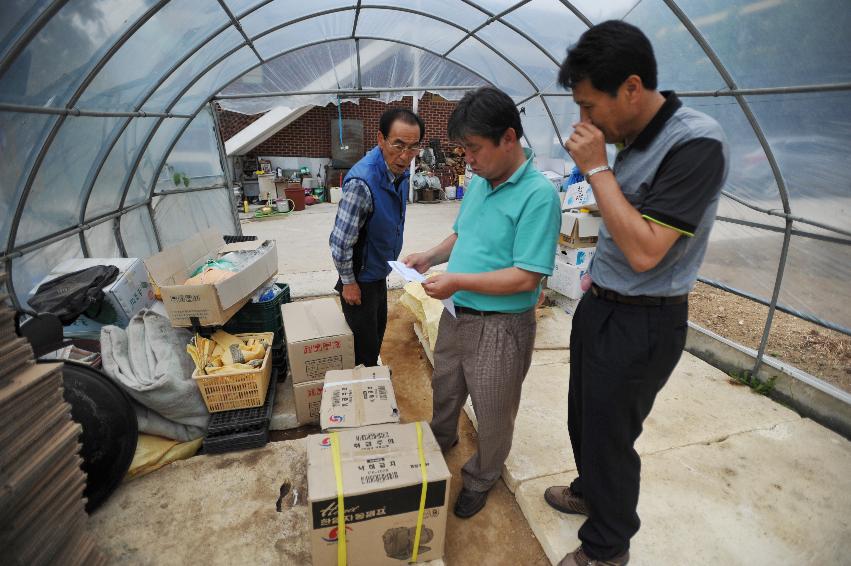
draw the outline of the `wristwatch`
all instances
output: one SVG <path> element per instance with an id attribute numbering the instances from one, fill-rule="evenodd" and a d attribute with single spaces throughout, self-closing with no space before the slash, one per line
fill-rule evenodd
<path id="1" fill-rule="evenodd" d="M 608 165 L 604 165 L 592 169 L 586 173 L 585 174 L 585 179 L 588 180 L 592 175 L 605 171 L 611 171 L 611 169 Z"/>

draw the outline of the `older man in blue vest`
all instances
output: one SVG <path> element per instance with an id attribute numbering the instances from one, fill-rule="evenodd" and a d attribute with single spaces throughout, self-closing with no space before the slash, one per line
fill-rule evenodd
<path id="1" fill-rule="evenodd" d="M 331 252 L 339 277 L 336 288 L 340 295 L 344 315 L 354 335 L 356 365 L 376 366 L 387 322 L 387 295 L 386 278 L 390 271 L 388 261 L 397 260 L 402 248 L 409 179 L 408 166 L 420 149 L 425 130 L 424 122 L 411 111 L 399 107 L 385 111 L 379 120 L 378 145 L 366 154 L 347 174 L 342 187 L 343 193 L 330 239 Z"/>

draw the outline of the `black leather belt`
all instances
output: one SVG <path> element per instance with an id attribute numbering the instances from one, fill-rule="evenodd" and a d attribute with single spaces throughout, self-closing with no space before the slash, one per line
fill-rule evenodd
<path id="1" fill-rule="evenodd" d="M 458 305 L 455 305 L 455 309 L 457 313 L 477 315 L 480 316 L 484 316 L 502 314 L 506 314 L 499 311 L 482 311 L 471 308 Z"/>
<path id="2" fill-rule="evenodd" d="M 687 294 L 676 296 L 658 297 L 642 295 L 634 296 L 622 295 L 616 292 L 606 289 L 600 287 L 593 283 L 591 289 L 593 296 L 606 300 L 623 304 L 647 306 L 678 305 L 687 302 L 688 298 Z"/>

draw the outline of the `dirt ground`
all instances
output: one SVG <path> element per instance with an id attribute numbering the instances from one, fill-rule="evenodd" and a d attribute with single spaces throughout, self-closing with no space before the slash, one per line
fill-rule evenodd
<path id="1" fill-rule="evenodd" d="M 766 349 L 767 354 L 807 372 L 843 390 L 851 392 L 851 337 L 822 327 L 781 312 L 776 311 Z M 746 346 L 757 349 L 763 334 L 768 307 L 699 282 L 689 298 L 689 317 L 693 322 L 718 334 Z"/>
<path id="2" fill-rule="evenodd" d="M 444 560 L 446 564 L 453 566 L 478 566 L 484 564 L 491 566 L 549 566 L 549 562 L 520 509 L 514 496 L 501 479 L 491 491 L 486 507 L 471 519 L 459 519 L 450 511 L 448 516 L 447 537 Z M 388 293 L 388 324 L 381 352 L 382 362 L 392 368 L 392 379 L 402 422 L 430 421 L 432 408 L 430 380 L 432 369 L 413 330 L 414 316 L 397 301 L 402 291 L 396 290 Z M 463 410 L 460 419 L 460 441 L 446 456 L 447 465 L 452 474 L 450 494 L 450 509 L 454 504 L 462 485 L 460 469 L 475 450 L 477 433 Z M 318 427 L 304 427 L 289 431 L 271 432 L 272 441 L 291 439 L 320 432 Z"/>

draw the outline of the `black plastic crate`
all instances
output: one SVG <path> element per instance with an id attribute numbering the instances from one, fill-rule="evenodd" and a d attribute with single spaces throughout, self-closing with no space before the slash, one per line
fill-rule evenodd
<path id="1" fill-rule="evenodd" d="M 231 452 L 240 450 L 261 448 L 269 442 L 269 423 L 267 422 L 264 426 L 242 432 L 205 438 L 203 444 L 203 449 L 205 453 L 211 454 Z"/>
<path id="2" fill-rule="evenodd" d="M 272 358 L 273 360 L 279 357 L 284 359 L 287 355 L 287 349 L 282 345 L 280 346 L 273 346 L 272 351 Z"/>
<path id="3" fill-rule="evenodd" d="M 224 437 L 219 437 L 211 439 L 205 439 L 203 445 L 204 453 L 211 454 L 217 454 L 249 449 L 262 448 L 269 442 L 269 431 L 268 427 L 252 432 L 240 433 Z"/>
<path id="4" fill-rule="evenodd" d="M 243 433 L 250 433 L 269 428 L 269 421 L 272 417 L 272 408 L 275 403 L 275 385 L 278 380 L 278 369 L 273 367 L 272 373 L 269 377 L 269 387 L 266 391 L 266 399 L 261 406 L 247 409 L 237 409 L 233 411 L 223 411 L 210 414 L 210 420 L 207 424 L 207 432 L 203 439 L 205 448 L 208 441 L 218 441 L 223 438 Z"/>
<path id="5" fill-rule="evenodd" d="M 225 243 L 228 244 L 239 242 L 252 241 L 256 241 L 258 236 L 246 236 L 228 235 L 224 235 L 223 238 Z"/>
<path id="6" fill-rule="evenodd" d="M 292 302 L 291 297 L 291 291 L 289 285 L 285 283 L 275 283 L 283 289 L 280 295 L 282 297 L 281 304 Z"/>
<path id="7" fill-rule="evenodd" d="M 225 327 L 234 326 L 240 327 L 244 325 L 252 325 L 252 330 L 262 327 L 264 331 L 274 331 L 279 328 L 283 328 L 282 316 L 280 308 L 281 304 L 291 302 L 289 285 L 285 283 L 275 283 L 282 291 L 272 300 L 261 303 L 255 303 L 249 302 L 233 315 Z"/>
<path id="8" fill-rule="evenodd" d="M 287 373 L 288 361 L 286 348 L 277 349 L 273 349 L 271 359 L 273 369 L 277 370 L 280 380 L 283 381 Z"/>
<path id="9" fill-rule="evenodd" d="M 256 331 L 263 332 L 283 332 L 283 323 L 281 314 L 275 315 L 268 313 L 261 315 L 248 313 L 241 316 L 234 315 L 224 326 L 225 330 L 229 332 L 252 332 Z"/>

